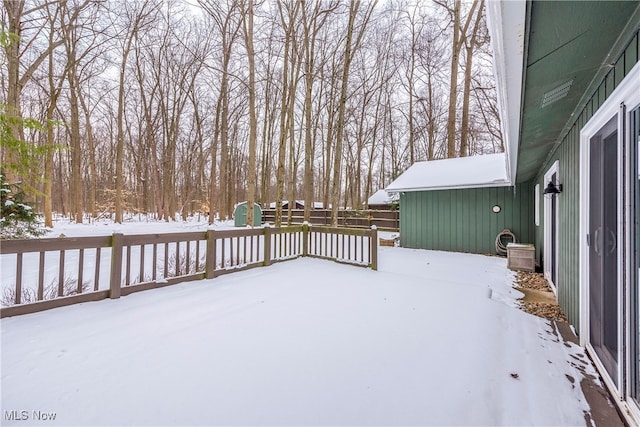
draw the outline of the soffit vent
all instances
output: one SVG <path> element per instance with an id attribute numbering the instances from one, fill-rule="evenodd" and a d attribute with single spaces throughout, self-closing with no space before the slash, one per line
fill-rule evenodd
<path id="1" fill-rule="evenodd" d="M 544 108 L 565 97 L 566 97 L 573 82 L 573 79 L 555 88 L 544 94 L 542 102 L 542 108 Z"/>

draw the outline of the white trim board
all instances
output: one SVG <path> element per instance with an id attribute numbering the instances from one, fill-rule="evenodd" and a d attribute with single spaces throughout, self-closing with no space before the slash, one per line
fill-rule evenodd
<path id="1" fill-rule="evenodd" d="M 543 241 L 544 255 L 544 275 L 547 279 L 553 291 L 557 295 L 557 284 L 552 281 L 551 263 L 547 261 L 551 250 L 551 207 L 551 197 L 556 197 L 556 203 L 555 221 L 556 227 L 555 244 L 556 250 L 554 264 L 558 272 L 559 234 L 559 229 L 560 225 L 559 216 L 560 204 L 559 195 L 549 196 L 543 195 L 543 210 L 544 236 Z M 559 184 L 562 182 L 558 160 L 556 160 L 544 175 L 543 185 L 545 187 L 555 173 L 556 179 L 555 184 Z"/>

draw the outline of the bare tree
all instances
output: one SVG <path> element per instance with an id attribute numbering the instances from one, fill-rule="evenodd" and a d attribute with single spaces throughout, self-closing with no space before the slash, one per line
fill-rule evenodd
<path id="1" fill-rule="evenodd" d="M 355 29 L 355 21 L 361 4 L 360 0 L 350 0 L 349 17 L 345 42 L 345 48 L 340 97 L 340 101 L 338 107 L 338 115 L 336 129 L 336 146 L 334 152 L 333 180 L 331 196 L 331 226 L 337 226 L 341 181 L 342 146 L 344 137 L 343 133 L 345 126 L 345 110 L 347 98 L 347 91 L 349 80 L 350 67 L 355 53 L 361 44 L 368 23 L 374 9 L 375 3 L 368 6 L 364 12 L 362 21 L 357 29 Z M 353 40 L 354 30 L 356 30 L 355 36 L 355 40 Z"/>
<path id="2" fill-rule="evenodd" d="M 468 155 L 469 121 L 470 97 L 472 79 L 473 61 L 474 52 L 479 42 L 479 31 L 481 26 L 484 8 L 484 1 L 481 1 L 476 13 L 473 27 L 469 36 L 465 38 L 464 42 L 465 54 L 465 69 L 463 94 L 462 117 L 460 131 L 460 148 L 459 155 L 462 157 Z"/>
<path id="3" fill-rule="evenodd" d="M 159 9 L 161 3 L 154 3 L 150 0 L 143 0 L 138 2 L 126 2 L 122 4 L 123 10 L 123 25 L 122 32 L 123 36 L 120 53 L 121 57 L 119 72 L 117 111 L 116 164 L 115 179 L 116 183 L 115 187 L 116 191 L 115 198 L 115 221 L 121 223 L 123 219 L 123 199 L 124 177 L 123 171 L 124 157 L 124 137 L 125 79 L 128 57 L 132 50 L 132 45 L 139 32 L 152 23 L 155 18 L 154 15 Z"/>
<path id="4" fill-rule="evenodd" d="M 276 202 L 275 225 L 280 226 L 282 222 L 282 202 L 284 198 L 285 170 L 286 147 L 287 137 L 293 122 L 292 118 L 294 105 L 297 80 L 296 75 L 297 57 L 295 34 L 295 27 L 300 8 L 301 3 L 297 1 L 293 0 L 285 4 L 281 0 L 277 0 L 277 5 L 281 23 L 284 31 L 285 42 L 284 49 L 281 98 L 280 127 L 276 182 Z"/>
<path id="5" fill-rule="evenodd" d="M 228 0 L 224 1 L 214 0 L 198 0 L 200 5 L 214 21 L 220 36 L 222 54 L 220 71 L 220 87 L 218 104 L 218 109 L 216 113 L 216 131 L 219 136 L 220 144 L 220 152 L 219 185 L 221 194 L 219 208 L 221 220 L 229 217 L 231 208 L 228 203 L 229 185 L 229 177 L 228 160 L 229 152 L 228 144 L 229 138 L 229 93 L 230 65 L 233 46 L 239 34 L 241 27 L 240 8 L 237 0 Z M 213 188 L 210 197 L 210 223 L 213 213 L 215 196 Z M 214 149 L 212 153 L 212 162 L 217 161 L 214 157 L 217 153 L 217 145 L 218 137 L 214 135 Z M 215 177 L 212 173 L 210 183 L 211 187 L 215 185 Z"/>
<path id="6" fill-rule="evenodd" d="M 313 108 L 312 99 L 313 85 L 319 70 L 316 68 L 315 61 L 316 53 L 315 49 L 317 36 L 331 14 L 337 7 L 337 3 L 330 3 L 325 5 L 320 2 L 311 3 L 311 9 L 307 3 L 302 8 L 303 45 L 304 59 L 305 92 L 304 101 L 305 140 L 304 171 L 304 220 L 309 222 L 311 210 L 314 202 L 313 192 L 314 184 L 313 161 L 315 148 L 313 142 L 314 127 L 312 117 Z"/>
<path id="7" fill-rule="evenodd" d="M 249 84 L 248 88 L 249 94 L 249 118 L 250 122 L 249 135 L 249 162 L 247 171 L 248 175 L 247 208 L 246 224 L 252 228 L 254 225 L 254 210 L 256 186 L 256 156 L 257 134 L 256 99 L 255 70 L 255 56 L 253 44 L 253 11 L 254 7 L 253 0 L 248 0 L 248 5 L 243 11 L 243 28 L 249 68 L 248 72 L 249 76 Z"/>
<path id="8" fill-rule="evenodd" d="M 448 4 L 445 0 L 433 0 L 439 5 L 446 9 L 450 16 L 453 33 L 451 48 L 450 83 L 449 92 L 449 104 L 447 124 L 447 157 L 456 157 L 456 126 L 458 83 L 458 78 L 460 55 L 466 40 L 468 30 L 474 16 L 474 13 L 479 4 L 479 0 L 474 0 L 465 20 L 463 16 L 461 0 L 453 0 L 453 5 Z"/>

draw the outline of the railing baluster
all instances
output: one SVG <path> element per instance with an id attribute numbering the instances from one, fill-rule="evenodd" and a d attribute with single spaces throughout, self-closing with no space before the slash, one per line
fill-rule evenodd
<path id="1" fill-rule="evenodd" d="M 77 293 L 82 293 L 83 287 L 83 281 L 84 259 L 84 249 L 80 249 L 79 252 L 78 272 L 77 285 Z"/>
<path id="2" fill-rule="evenodd" d="M 157 277 L 157 244 L 155 243 L 153 244 L 152 263 L 152 280 L 155 281 Z"/>
<path id="3" fill-rule="evenodd" d="M 64 292 L 64 271 L 65 255 L 65 251 L 61 249 L 60 253 L 59 266 L 58 287 L 58 296 L 63 296 Z"/>
<path id="4" fill-rule="evenodd" d="M 257 236 L 252 236 L 254 235 L 250 236 L 250 248 L 249 253 L 250 251 L 250 258 L 249 262 L 252 263 L 253 263 L 254 257 L 254 251 L 253 253 L 254 247 L 254 238 Z"/>
<path id="5" fill-rule="evenodd" d="M 201 241 L 200 240 L 196 240 L 195 257 L 195 268 L 194 273 L 197 273 L 199 270 L 199 265 L 200 249 L 200 245 Z"/>
<path id="6" fill-rule="evenodd" d="M 360 250 L 361 254 L 360 259 L 361 262 L 364 262 L 364 235 L 361 235 L 360 238 Z"/>
<path id="7" fill-rule="evenodd" d="M 96 249 L 95 266 L 94 285 L 94 291 L 98 291 L 99 287 L 100 261 L 101 263 L 101 248 L 99 247 L 97 248 Z"/>
<path id="8" fill-rule="evenodd" d="M 131 263 L 131 245 L 127 245 L 126 248 L 127 253 L 126 262 L 125 285 L 128 286 L 130 285 Z"/>
<path id="9" fill-rule="evenodd" d="M 180 276 L 180 242 L 176 242 L 175 259 L 175 277 Z"/>
<path id="10" fill-rule="evenodd" d="M 233 238 L 232 236 L 229 240 L 229 267 L 233 267 L 234 266 L 233 261 Z"/>
<path id="11" fill-rule="evenodd" d="M 340 255 L 342 259 L 344 259 L 345 249 L 345 237 L 346 237 L 343 233 L 341 236 L 341 241 L 342 245 L 341 249 L 341 253 Z"/>
<path id="12" fill-rule="evenodd" d="M 22 286 L 22 275 L 23 253 L 17 253 L 16 272 L 15 297 L 15 304 L 21 304 Z"/>
<path id="13" fill-rule="evenodd" d="M 140 246 L 140 256 L 139 277 L 139 282 L 145 282 L 144 271 L 146 270 L 144 269 L 145 263 L 145 245 L 143 244 L 141 245 Z"/>
<path id="14" fill-rule="evenodd" d="M 247 238 L 246 234 L 243 238 L 243 263 L 246 264 L 247 264 Z"/>
<path id="15" fill-rule="evenodd" d="M 330 257 L 332 257 L 333 259 L 334 253 L 334 240 L 338 241 L 337 240 L 337 234 L 331 233 L 329 239 L 330 237 Z M 336 256 L 337 254 L 337 249 L 336 251 Z M 335 236 L 335 240 L 334 238 Z"/>
<path id="16" fill-rule="evenodd" d="M 324 247 L 323 256 L 327 256 L 328 255 L 327 246 L 327 241 L 328 233 L 324 233 Z"/>
<path id="17" fill-rule="evenodd" d="M 222 240 L 221 238 L 221 252 L 222 256 L 221 267 L 223 270 L 225 267 L 225 262 L 226 242 L 227 238 L 223 238 Z"/>
<path id="18" fill-rule="evenodd" d="M 44 276 L 45 256 L 45 252 L 41 251 L 39 254 L 39 264 L 38 281 L 37 300 L 39 301 L 43 300 L 44 286 Z"/>
<path id="19" fill-rule="evenodd" d="M 277 228 L 275 228 L 271 230 L 271 249 L 272 249 L 270 253 L 271 255 L 271 259 L 274 260 L 278 259 L 277 253 L 278 245 L 278 240 Z"/>
<path id="20" fill-rule="evenodd" d="M 190 272 L 190 241 L 187 241 L 186 244 L 186 264 L 185 270 L 186 268 L 185 274 L 187 274 L 187 276 Z"/>
<path id="21" fill-rule="evenodd" d="M 240 265 L 241 264 L 240 257 L 240 236 L 236 237 L 236 265 Z"/>
<path id="22" fill-rule="evenodd" d="M 348 250 L 348 254 L 347 259 L 350 260 L 351 258 L 351 236 L 349 235 L 347 235 L 348 240 L 348 244 L 347 246 Z"/>
<path id="23" fill-rule="evenodd" d="M 167 243 L 165 243 L 164 248 L 164 263 L 163 278 L 165 278 L 165 280 L 168 276 L 168 266 L 169 250 L 168 252 L 169 244 Z"/>

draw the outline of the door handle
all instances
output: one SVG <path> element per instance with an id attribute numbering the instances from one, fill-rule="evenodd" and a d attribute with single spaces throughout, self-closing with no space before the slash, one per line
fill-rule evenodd
<path id="1" fill-rule="evenodd" d="M 616 235 L 611 229 L 607 229 L 608 234 L 607 245 L 607 254 L 609 255 L 611 254 L 615 251 L 617 242 Z"/>
<path id="2" fill-rule="evenodd" d="M 595 231 L 594 238 L 593 247 L 594 245 L 594 250 L 597 255 L 600 255 L 598 238 L 599 236 L 600 228 L 597 228 Z"/>

